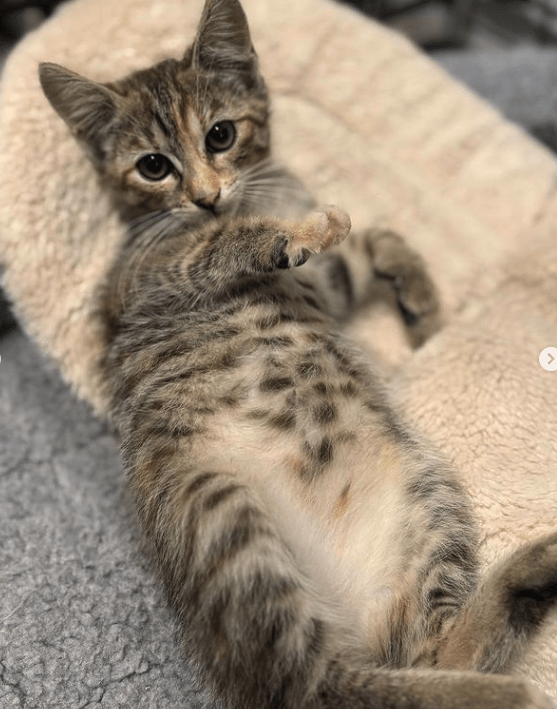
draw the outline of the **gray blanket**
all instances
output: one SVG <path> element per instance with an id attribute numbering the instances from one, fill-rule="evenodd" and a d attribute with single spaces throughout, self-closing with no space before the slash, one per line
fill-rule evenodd
<path id="1" fill-rule="evenodd" d="M 150 574 L 133 524 L 118 459 L 117 443 L 106 426 L 93 417 L 87 406 L 78 402 L 25 336 L 16 328 L 0 338 L 0 676 L 0 707 L 24 709 L 106 707 L 154 708 L 184 706 L 197 709 L 208 704 L 192 684 L 192 676 L 177 647 L 174 626 Z"/>

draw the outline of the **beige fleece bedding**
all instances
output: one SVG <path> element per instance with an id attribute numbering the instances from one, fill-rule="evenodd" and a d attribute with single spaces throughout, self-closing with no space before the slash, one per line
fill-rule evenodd
<path id="1" fill-rule="evenodd" d="M 424 254 L 439 285 L 447 309 L 448 328 L 412 357 L 396 321 L 382 308 L 354 323 L 354 332 L 399 369 L 394 384 L 410 416 L 453 457 L 474 498 L 483 532 L 485 561 L 490 561 L 521 540 L 553 528 L 557 519 L 557 372 L 544 372 L 537 361 L 540 350 L 557 342 L 557 247 L 551 245 L 557 225 L 557 162 L 550 154 L 451 79 L 405 40 L 330 0 L 243 0 L 263 69 L 274 96 L 275 145 L 278 155 L 305 180 L 321 202 L 342 204 L 350 213 L 355 227 L 378 223 L 400 230 Z M 91 297 L 122 236 L 122 229 L 98 186 L 92 170 L 40 91 L 36 70 L 39 60 L 55 61 L 98 80 L 109 80 L 168 55 L 179 55 L 193 35 L 202 0 L 79 0 L 66 6 L 14 51 L 5 69 L 0 94 L 0 261 L 5 267 L 4 283 L 28 332 L 53 359 L 78 394 L 103 413 L 106 402 L 96 367 L 101 345 L 91 314 Z M 557 698 L 557 613 L 533 648 L 522 670 Z"/>

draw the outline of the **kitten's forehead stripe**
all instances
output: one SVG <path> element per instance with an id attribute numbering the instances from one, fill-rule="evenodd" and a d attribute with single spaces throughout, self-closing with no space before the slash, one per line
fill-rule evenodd
<path id="1" fill-rule="evenodd" d="M 171 152 L 183 163 L 184 157 L 184 146 L 188 138 L 188 127 L 185 120 L 187 111 L 192 102 L 192 86 L 178 62 L 167 60 L 153 68 L 137 75 L 126 88 L 126 93 L 133 93 L 135 87 L 139 90 L 140 102 L 134 107 L 135 111 L 143 114 L 145 119 L 137 121 L 134 114 L 133 120 L 150 144 L 151 149 Z"/>
<path id="2" fill-rule="evenodd" d="M 164 135 L 166 139 L 170 139 L 173 134 L 172 126 L 168 124 L 166 120 L 165 121 L 159 111 L 151 110 L 151 117 L 155 122 L 157 127 L 161 130 Z"/>
<path id="3" fill-rule="evenodd" d="M 204 144 L 205 132 L 200 120 L 195 110 L 191 106 L 186 110 L 185 119 L 186 133 L 193 137 L 193 143 L 200 146 Z"/>

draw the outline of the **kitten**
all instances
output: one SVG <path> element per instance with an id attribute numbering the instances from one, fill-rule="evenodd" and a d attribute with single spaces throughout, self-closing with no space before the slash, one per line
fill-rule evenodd
<path id="1" fill-rule="evenodd" d="M 106 372 L 112 388 L 111 417 L 122 438 L 122 454 L 140 523 L 154 550 L 157 567 L 178 620 L 186 652 L 226 706 L 241 709 L 410 709 L 543 709 L 551 703 L 521 679 L 490 674 L 508 670 L 553 603 L 557 589 L 557 534 L 524 547 L 478 582 L 476 533 L 466 496 L 448 465 L 408 427 L 393 405 L 377 367 L 342 335 L 341 324 L 367 297 L 377 278 L 389 280 L 414 338 L 420 342 L 439 326 L 437 294 L 421 260 L 394 233 L 370 231 L 348 238 L 349 218 L 333 206 L 290 221 L 267 214 L 286 205 L 300 211 L 308 202 L 293 179 L 270 160 L 269 101 L 239 0 L 207 0 L 194 43 L 181 61 L 168 60 L 113 83 L 101 85 L 53 64 L 40 65 L 40 79 L 46 95 L 83 146 L 131 227 L 101 296 L 101 310 L 106 326 Z"/>

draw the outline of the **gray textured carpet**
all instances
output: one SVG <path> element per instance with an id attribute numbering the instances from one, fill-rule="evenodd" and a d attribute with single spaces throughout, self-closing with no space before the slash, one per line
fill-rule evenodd
<path id="1" fill-rule="evenodd" d="M 16 328 L 0 338 L 0 648 L 0 709 L 122 707 L 151 709 L 181 706 L 196 709 L 207 706 L 203 696 L 192 688 L 191 673 L 182 660 L 175 641 L 173 624 L 146 568 L 126 502 L 116 443 L 106 426 L 96 420 L 86 406 L 77 402 L 57 375 Z"/>

